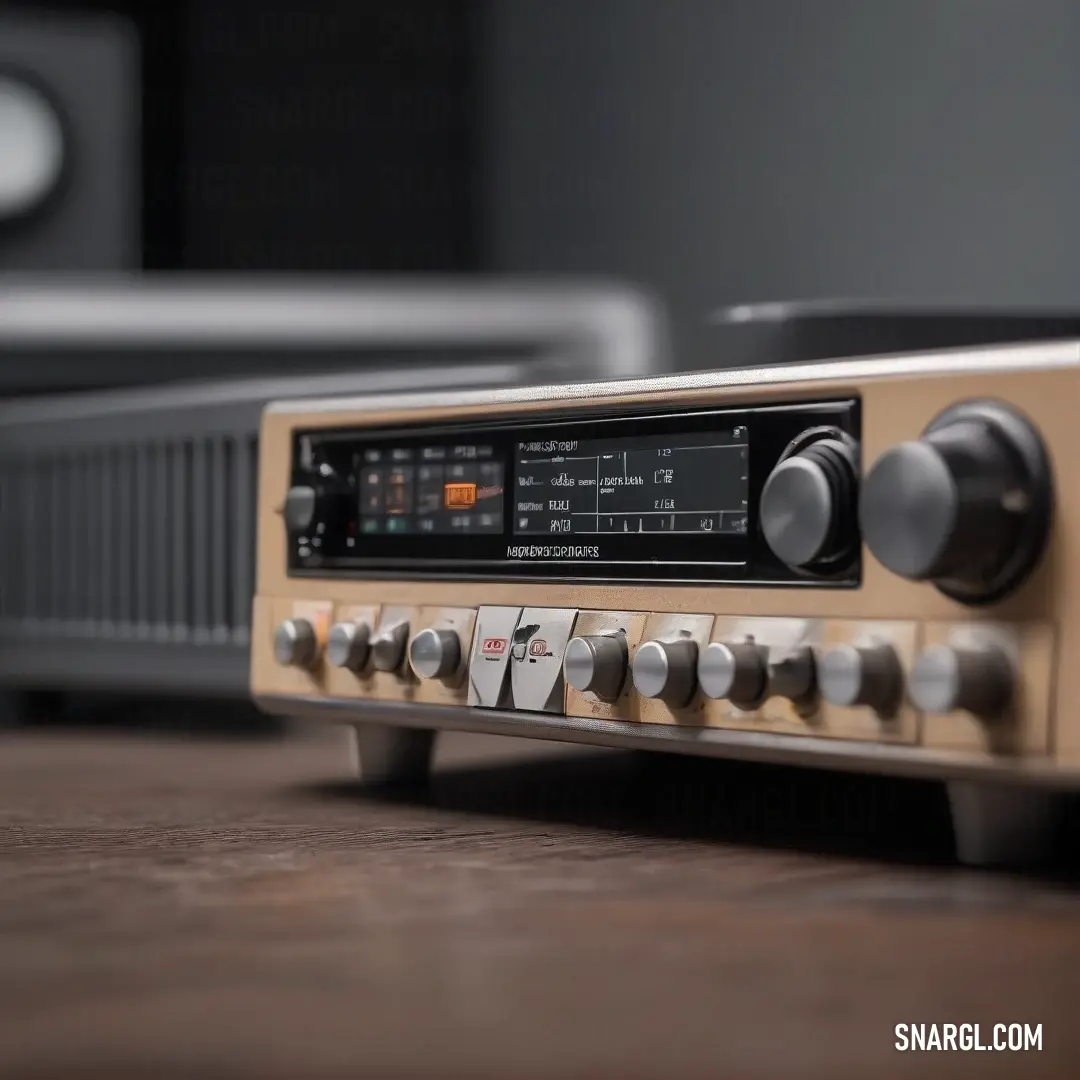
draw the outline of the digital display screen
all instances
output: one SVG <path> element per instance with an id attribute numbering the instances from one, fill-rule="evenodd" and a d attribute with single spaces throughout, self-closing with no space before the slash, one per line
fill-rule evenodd
<path id="1" fill-rule="evenodd" d="M 605 439 L 550 439 L 517 442 L 513 494 L 513 534 L 520 536 L 579 534 L 707 534 L 746 535 L 748 526 L 749 444 L 747 427 L 741 425 L 704 432 Z"/>
<path id="2" fill-rule="evenodd" d="M 361 535 L 443 535 L 498 534 L 504 530 L 504 465 L 490 445 L 436 445 L 416 447 L 367 448 L 363 451 L 359 479 L 359 531 Z"/>
<path id="3" fill-rule="evenodd" d="M 671 409 L 631 412 L 601 408 L 520 416 L 497 416 L 414 426 L 301 430 L 294 432 L 290 485 L 303 496 L 292 525 L 287 514 L 289 574 L 489 580 L 697 581 L 850 587 L 858 578 L 858 563 L 824 583 L 784 564 L 764 540 L 758 520 L 761 493 L 777 463 L 806 432 L 830 432 L 856 443 L 860 434 L 858 401 L 844 399 L 770 404 L 760 407 Z"/>

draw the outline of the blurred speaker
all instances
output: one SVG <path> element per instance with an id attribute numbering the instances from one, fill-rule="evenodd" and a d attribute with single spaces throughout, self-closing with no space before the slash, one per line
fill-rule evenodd
<path id="1" fill-rule="evenodd" d="M 138 42 L 132 26 L 116 16 L 64 16 L 29 10 L 17 14 L 0 12 L 0 271 L 79 271 L 132 269 L 141 262 L 141 226 Z"/>

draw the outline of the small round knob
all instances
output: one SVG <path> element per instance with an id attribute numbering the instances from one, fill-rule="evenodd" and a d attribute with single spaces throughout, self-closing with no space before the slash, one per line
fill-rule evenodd
<path id="1" fill-rule="evenodd" d="M 759 511 L 762 530 L 769 548 L 787 567 L 808 568 L 836 559 L 855 549 L 854 511 L 856 480 L 850 450 L 838 439 L 827 438 L 813 443 L 779 463 L 769 477 L 762 491 Z"/>
<path id="2" fill-rule="evenodd" d="M 592 692 L 599 698 L 610 701 L 617 699 L 625 682 L 628 664 L 628 651 L 625 636 L 620 634 L 575 637 L 568 643 L 564 654 L 563 671 L 567 684 L 581 692 Z"/>
<path id="3" fill-rule="evenodd" d="M 768 662 L 769 694 L 786 698 L 793 702 L 804 702 L 813 698 L 817 690 L 817 675 L 815 659 L 812 649 L 808 646 L 798 646 L 793 648 L 779 649 L 770 649 Z"/>
<path id="4" fill-rule="evenodd" d="M 633 679 L 636 690 L 645 698 L 658 699 L 677 709 L 688 705 L 696 688 L 697 643 L 689 639 L 679 639 L 674 641 L 649 641 L 638 647 L 633 664 Z"/>
<path id="5" fill-rule="evenodd" d="M 919 655 L 909 675 L 909 696 L 913 704 L 923 712 L 942 713 L 962 709 L 984 718 L 993 718 L 1007 710 L 1013 698 L 1016 678 L 1011 658 L 1001 649 L 996 647 L 961 648 L 940 644 L 929 646 Z"/>
<path id="6" fill-rule="evenodd" d="M 405 648 L 409 633 L 409 624 L 402 621 L 382 631 L 373 641 L 371 647 L 374 666 L 377 670 L 387 672 L 398 671 L 404 658 Z"/>
<path id="7" fill-rule="evenodd" d="M 1038 435 L 1026 421 L 1001 404 L 975 402 L 954 407 L 935 421 L 919 440 L 896 445 L 877 460 L 864 481 L 860 512 L 863 537 L 874 557 L 895 574 L 913 580 L 931 582 L 951 597 L 971 604 L 999 599 L 1018 585 L 1041 555 L 1048 533 L 1051 500 L 1048 462 Z"/>
<path id="8" fill-rule="evenodd" d="M 412 668 L 418 676 L 427 679 L 442 679 L 454 673 L 458 668 L 461 658 L 461 648 L 458 636 L 453 630 L 426 628 L 418 633 L 412 640 L 409 646 L 409 657 Z"/>
<path id="9" fill-rule="evenodd" d="M 319 645 L 316 632 L 312 624 L 307 619 L 286 619 L 275 630 L 273 646 L 275 658 L 281 666 L 311 667 L 318 657 Z"/>
<path id="10" fill-rule="evenodd" d="M 894 648 L 886 644 L 858 647 L 848 644 L 843 644 L 827 650 L 818 662 L 817 679 L 822 696 L 832 704 L 843 707 L 867 706 L 884 715 L 894 712 L 902 697 L 903 675 L 899 659 Z"/>
<path id="11" fill-rule="evenodd" d="M 370 626 L 363 622 L 344 622 L 335 624 L 329 632 L 327 642 L 327 656 L 333 666 L 357 672 L 363 669 L 367 663 L 370 655 Z"/>
<path id="12" fill-rule="evenodd" d="M 764 697 L 768 680 L 767 651 L 760 646 L 747 642 L 734 643 L 712 642 L 700 652 L 697 668 L 698 681 L 704 694 L 710 698 L 730 700 L 736 706 L 751 707 Z"/>

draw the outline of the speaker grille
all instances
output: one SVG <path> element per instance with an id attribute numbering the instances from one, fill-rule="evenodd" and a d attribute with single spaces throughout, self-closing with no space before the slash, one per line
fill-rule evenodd
<path id="1" fill-rule="evenodd" d="M 138 638 L 162 641 L 247 642 L 253 589 L 257 436 L 252 430 L 211 437 L 138 442 L 108 439 L 59 452 L 23 453 L 6 457 L 0 477 L 0 620 L 7 636 Z"/>

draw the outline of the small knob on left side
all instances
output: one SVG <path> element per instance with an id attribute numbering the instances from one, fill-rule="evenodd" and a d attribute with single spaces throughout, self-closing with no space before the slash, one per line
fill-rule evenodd
<path id="1" fill-rule="evenodd" d="M 319 646 L 317 634 L 310 621 L 300 618 L 284 620 L 275 630 L 273 644 L 275 658 L 280 665 L 307 668 L 313 666 L 319 654 Z"/>
<path id="2" fill-rule="evenodd" d="M 389 672 L 398 671 L 403 661 L 410 628 L 408 622 L 399 622 L 381 631 L 371 645 L 374 667 L 380 671 Z"/>
<path id="3" fill-rule="evenodd" d="M 453 630 L 426 628 L 418 633 L 412 640 L 409 646 L 409 658 L 411 666 L 417 675 L 425 679 L 441 679 L 453 674 L 458 668 L 461 658 L 461 648 L 458 636 Z"/>
<path id="4" fill-rule="evenodd" d="M 342 622 L 334 625 L 329 632 L 327 642 L 327 655 L 331 664 L 339 668 L 344 668 L 354 672 L 360 672 L 366 666 L 370 653 L 370 626 L 364 622 Z"/>
<path id="5" fill-rule="evenodd" d="M 302 533 L 306 531 L 315 519 L 317 502 L 317 492 L 313 487 L 306 485 L 299 485 L 291 487 L 287 494 L 284 506 L 284 519 L 289 533 Z"/>

